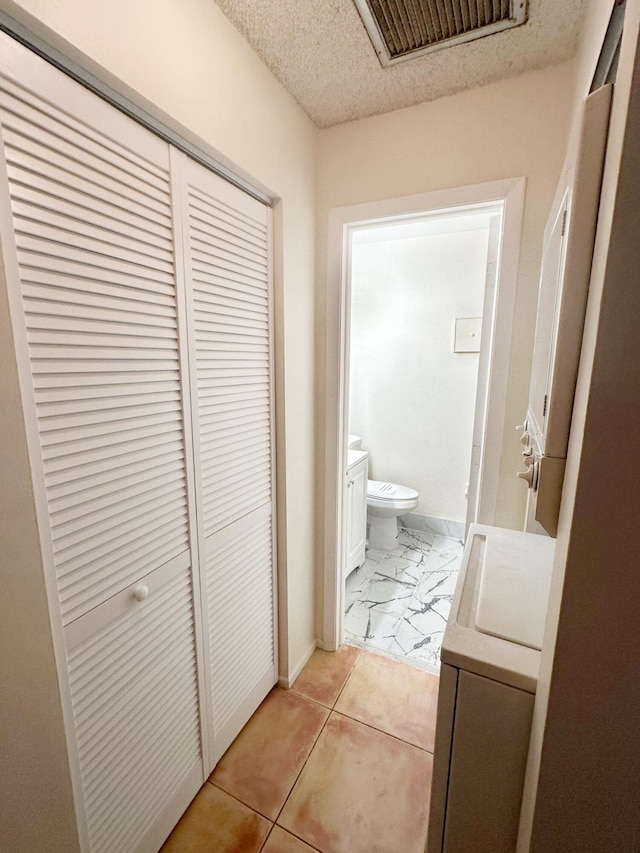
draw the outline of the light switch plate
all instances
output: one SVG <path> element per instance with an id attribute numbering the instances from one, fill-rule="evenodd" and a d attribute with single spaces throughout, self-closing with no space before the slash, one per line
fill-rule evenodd
<path id="1" fill-rule="evenodd" d="M 469 352 L 480 352 L 482 318 L 455 318 L 454 345 L 454 352 L 458 353 Z"/>

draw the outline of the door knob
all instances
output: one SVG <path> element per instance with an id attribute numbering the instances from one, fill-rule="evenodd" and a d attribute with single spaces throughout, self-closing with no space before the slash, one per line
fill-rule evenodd
<path id="1" fill-rule="evenodd" d="M 141 584 L 134 590 L 133 595 L 135 599 L 139 602 L 143 601 L 147 597 L 149 593 L 149 589 L 147 585 Z"/>

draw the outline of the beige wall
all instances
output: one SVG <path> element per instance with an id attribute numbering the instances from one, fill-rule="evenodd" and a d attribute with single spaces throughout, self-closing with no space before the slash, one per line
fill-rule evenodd
<path id="1" fill-rule="evenodd" d="M 525 853 L 627 851 L 640 849 L 640 752 L 637 747 L 640 706 L 638 603 L 640 596 L 640 574 L 638 570 L 640 501 L 637 488 L 640 465 L 627 439 L 636 434 L 640 408 L 640 363 L 629 355 L 635 350 L 640 311 L 637 271 L 640 266 L 640 85 L 640 64 L 635 57 L 640 23 L 640 1 L 628 0 L 621 62 L 615 87 L 584 340 L 574 408 L 558 534 L 554 572 L 535 710 L 518 851 Z M 579 56 L 574 122 L 580 103 L 588 91 L 614 0 L 599 0 L 590 5 Z"/>
<path id="2" fill-rule="evenodd" d="M 316 128 L 211 0 L 111 0 L 107 3 L 97 0 L 23 0 L 2 5 L 32 28 L 44 24 L 116 78 L 110 81 L 115 88 L 134 91 L 216 151 L 225 162 L 279 199 L 276 215 L 277 254 L 276 281 L 279 392 L 278 409 L 281 443 L 279 450 L 280 487 L 286 485 L 286 498 L 280 493 L 285 522 L 280 531 L 281 560 L 288 568 L 285 617 L 288 621 L 288 644 L 282 644 L 281 655 L 285 670 L 295 669 L 313 642 L 314 501 L 313 474 L 314 446 L 313 431 L 314 321 L 313 284 Z M 24 17 L 25 10 L 36 18 L 35 22 Z"/>
<path id="3" fill-rule="evenodd" d="M 500 468 L 500 486 L 496 521 L 500 526 L 523 527 L 526 491 L 514 475 L 520 461 L 520 447 L 514 426 L 522 422 L 526 410 L 542 236 L 549 209 L 563 161 L 574 87 L 574 64 L 567 63 L 432 102 L 324 130 L 320 132 L 318 170 L 318 317 L 325 316 L 327 264 L 327 224 L 330 211 L 334 208 L 496 180 L 524 176 L 528 180 L 504 432 L 505 441 Z M 325 386 L 325 318 L 317 326 L 318 386 L 320 393 Z M 322 443 L 325 422 L 323 410 L 318 410 L 318 436 Z M 325 447 L 319 446 L 318 478 L 322 482 Z M 324 529 L 325 519 L 319 514 L 319 530 Z"/>
<path id="4" fill-rule="evenodd" d="M 279 496 L 283 513 L 280 527 L 281 567 L 288 569 L 281 602 L 287 641 L 281 644 L 281 669 L 286 673 L 299 667 L 315 640 L 313 612 L 314 572 L 314 318 L 315 166 L 317 130 L 211 0 L 23 0 L 18 5 L 6 0 L 1 7 L 29 28 L 67 53 L 81 52 L 80 60 L 115 88 L 177 124 L 276 198 L 276 281 L 279 454 Z M 0 506 L 4 520 L 19 512 L 22 528 L 3 542 L 2 579 L 19 569 L 0 601 L 3 646 L 0 680 L 9 718 L 3 718 L 2 742 L 12 745 L 3 766 L 12 783 L 3 785 L 2 806 L 23 835 L 5 846 L 10 850 L 74 850 L 73 816 L 69 809 L 69 782 L 55 677 L 52 671 L 53 656 L 34 529 L 33 498 L 26 484 L 15 481 L 14 461 L 24 462 L 24 438 L 16 416 L 0 419 L 3 440 L 11 441 L 11 465 L 3 468 L 3 495 L 13 500 Z M 1 380 L 7 400 L 18 393 L 6 360 Z"/>

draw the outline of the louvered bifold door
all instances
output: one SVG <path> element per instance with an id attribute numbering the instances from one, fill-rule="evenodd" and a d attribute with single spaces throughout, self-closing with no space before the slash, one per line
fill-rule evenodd
<path id="1" fill-rule="evenodd" d="M 118 852 L 156 848 L 202 783 L 199 697 L 195 645 L 199 584 L 191 584 L 194 555 L 190 540 L 192 504 L 190 428 L 182 397 L 184 336 L 177 292 L 168 146 L 3 34 L 1 38 L 0 119 L 6 173 L 2 180 L 5 268 L 21 317 L 13 316 L 18 348 L 23 341 L 23 390 L 28 419 L 38 436 L 31 462 L 39 498 L 43 548 L 68 659 L 67 679 L 62 678 L 72 729 L 76 798 L 85 850 Z M 10 242 L 5 222 L 10 218 L 13 231 Z"/>
<path id="2" fill-rule="evenodd" d="M 212 767 L 276 681 L 274 597 L 274 563 L 271 334 L 270 209 L 184 156 L 180 156 L 186 282 L 192 317 L 192 392 L 194 400 L 195 440 L 199 535 L 202 539 L 204 591 L 207 623 L 212 743 L 209 761 Z"/>

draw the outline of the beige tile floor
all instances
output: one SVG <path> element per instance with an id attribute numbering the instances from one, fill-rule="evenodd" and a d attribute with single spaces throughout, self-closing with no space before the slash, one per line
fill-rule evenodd
<path id="1" fill-rule="evenodd" d="M 290 691 L 274 688 L 228 750 L 163 847 L 163 853 L 408 853 L 423 853 L 426 840 L 438 683 L 438 677 L 405 664 L 345 645 L 336 653 L 316 651 Z"/>

